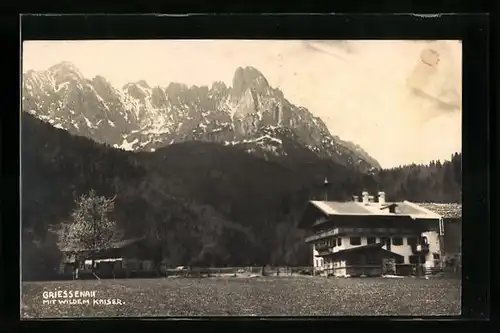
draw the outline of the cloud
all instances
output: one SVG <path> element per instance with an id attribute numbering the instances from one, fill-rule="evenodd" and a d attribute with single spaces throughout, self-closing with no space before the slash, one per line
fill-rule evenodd
<path id="1" fill-rule="evenodd" d="M 303 44 L 304 48 L 308 51 L 317 52 L 329 55 L 334 57 L 345 62 L 347 61 L 346 57 L 341 53 L 350 53 L 350 49 L 346 46 L 342 45 L 342 41 L 304 41 Z M 339 49 L 342 52 L 338 53 Z"/>
<path id="2" fill-rule="evenodd" d="M 350 41 L 346 40 L 315 40 L 314 42 L 317 44 L 324 45 L 328 47 L 336 48 L 337 49 L 347 53 L 353 53 L 356 51 L 355 44 Z"/>

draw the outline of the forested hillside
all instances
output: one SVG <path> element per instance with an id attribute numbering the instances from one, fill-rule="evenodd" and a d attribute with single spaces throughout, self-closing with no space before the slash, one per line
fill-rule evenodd
<path id="1" fill-rule="evenodd" d="M 263 264 L 290 265 L 308 265 L 310 260 L 309 248 L 304 242 L 304 235 L 295 226 L 307 200 L 324 198 L 325 193 L 322 185 L 325 177 L 332 183 L 327 197 L 332 200 L 347 200 L 364 190 L 372 191 L 385 190 L 388 200 L 459 202 L 461 183 L 461 154 L 455 154 L 450 162 L 406 166 L 370 174 L 363 174 L 333 162 L 310 155 L 287 157 L 270 161 L 246 153 L 235 147 L 205 142 L 187 142 L 170 145 L 153 153 L 121 151 L 55 128 L 27 114 L 22 115 L 22 174 L 23 274 L 26 278 L 52 271 L 58 265 L 60 257 L 54 233 L 49 232 L 68 219 L 78 196 L 94 188 L 99 195 L 116 196 L 114 219 L 127 237 L 146 236 L 150 239 L 152 257 L 157 261 L 164 260 L 171 266 L 194 264 L 205 265 L 259 265 Z"/>
<path id="2" fill-rule="evenodd" d="M 372 190 L 378 189 L 383 190 L 388 194 L 389 200 L 401 200 L 405 199 L 410 201 L 417 202 L 456 203 L 461 203 L 462 173 L 461 168 L 462 162 L 461 157 L 461 153 L 453 153 L 449 160 L 443 163 L 439 161 L 431 161 L 428 165 L 415 164 L 389 169 L 381 170 L 372 176 L 363 176 L 361 183 L 363 187 Z"/>

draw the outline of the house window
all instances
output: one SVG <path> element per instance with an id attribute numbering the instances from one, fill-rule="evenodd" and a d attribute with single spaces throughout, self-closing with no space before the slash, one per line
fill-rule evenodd
<path id="1" fill-rule="evenodd" d="M 337 246 L 341 246 L 342 244 L 342 240 L 343 239 L 339 238 L 337 240 Z"/>
<path id="2" fill-rule="evenodd" d="M 351 237 L 350 240 L 350 245 L 361 245 L 361 238 L 359 237 Z"/>
<path id="3" fill-rule="evenodd" d="M 397 256 L 395 260 L 395 263 L 398 264 L 404 264 L 404 257 L 401 256 Z"/>
<path id="4" fill-rule="evenodd" d="M 337 245 L 337 240 L 335 237 L 332 241 L 332 247 L 336 247 Z"/>
<path id="5" fill-rule="evenodd" d="M 407 245 L 414 246 L 418 245 L 417 244 L 417 238 L 415 237 L 408 237 L 407 240 Z"/>
<path id="6" fill-rule="evenodd" d="M 375 244 L 376 242 L 376 237 L 367 237 L 367 244 Z"/>
<path id="7" fill-rule="evenodd" d="M 435 260 L 439 260 L 440 258 L 440 254 L 438 253 L 433 253 L 433 259 Z"/>
<path id="8" fill-rule="evenodd" d="M 396 246 L 400 246 L 403 245 L 403 239 L 400 237 L 393 237 L 392 240 L 392 244 Z"/>

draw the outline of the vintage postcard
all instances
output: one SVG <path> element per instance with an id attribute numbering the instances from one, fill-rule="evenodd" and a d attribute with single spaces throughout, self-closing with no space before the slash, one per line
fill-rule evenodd
<path id="1" fill-rule="evenodd" d="M 461 311 L 462 75 L 462 46 L 459 40 L 89 40 L 81 41 L 25 41 L 22 46 L 21 175 L 21 242 L 21 318 L 244 316 L 408 316 L 459 315 Z"/>

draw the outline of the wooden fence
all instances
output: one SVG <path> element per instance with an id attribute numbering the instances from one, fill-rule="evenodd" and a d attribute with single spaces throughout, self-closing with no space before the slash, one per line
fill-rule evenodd
<path id="1" fill-rule="evenodd" d="M 342 273 L 351 276 L 376 276 L 387 275 L 410 276 L 430 276 L 461 277 L 461 266 L 439 266 L 430 268 L 423 265 L 411 264 L 396 264 L 393 270 L 384 271 L 381 266 L 375 265 L 359 265 L 336 267 L 327 267 L 314 270 L 314 275 L 325 276 L 334 276 L 336 271 L 340 270 L 344 272 Z"/>
<path id="2" fill-rule="evenodd" d="M 275 267 L 249 266 L 247 267 L 210 267 L 206 268 L 196 267 L 177 269 L 164 269 L 162 273 L 166 276 L 209 276 L 213 277 L 234 276 L 285 276 L 308 275 L 312 275 L 313 271 L 313 267 Z"/>

